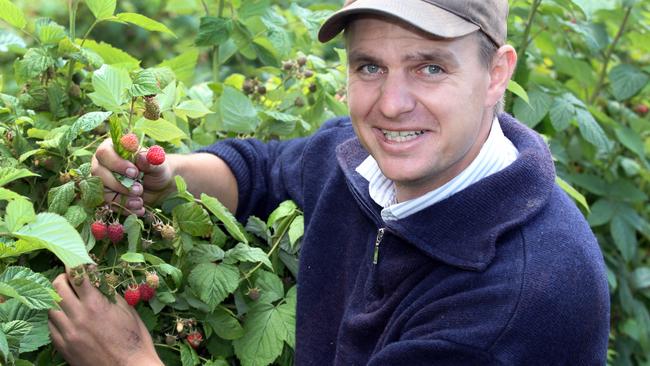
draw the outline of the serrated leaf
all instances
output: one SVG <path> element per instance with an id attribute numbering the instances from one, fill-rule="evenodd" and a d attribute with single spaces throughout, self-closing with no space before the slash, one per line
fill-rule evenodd
<path id="1" fill-rule="evenodd" d="M 637 248 L 637 240 L 634 228 L 630 225 L 620 216 L 614 216 L 610 223 L 610 228 L 612 237 L 616 246 L 626 262 L 631 261 L 635 256 Z"/>
<path id="2" fill-rule="evenodd" d="M 215 262 L 224 259 L 225 253 L 222 249 L 215 245 L 209 244 L 197 244 L 188 252 L 187 260 L 191 263 L 198 264 L 196 263 Z"/>
<path id="3" fill-rule="evenodd" d="M 7 338 L 2 328 L 0 326 L 0 354 L 2 355 L 5 362 L 6 363 L 9 352 L 10 352 Z"/>
<path id="4" fill-rule="evenodd" d="M 257 111 L 254 105 L 246 95 L 231 87 L 226 86 L 219 100 L 219 109 L 223 123 L 223 127 L 225 131 L 241 133 L 250 133 L 255 131 L 259 124 L 259 120 L 257 116 Z"/>
<path id="5" fill-rule="evenodd" d="M 569 99 L 564 96 L 555 98 L 553 104 L 550 109 L 550 118 L 554 128 L 559 132 L 563 131 L 570 126 L 571 121 L 575 118 L 576 109 Z"/>
<path id="6" fill-rule="evenodd" d="M 157 141 L 166 142 L 178 140 L 187 138 L 187 135 L 175 125 L 163 119 L 159 119 L 154 121 L 143 118 L 137 122 L 134 130 L 138 133 L 143 133 L 148 136 Z"/>
<path id="7" fill-rule="evenodd" d="M 120 256 L 120 259 L 126 262 L 133 263 L 143 263 L 146 261 L 145 260 L 144 256 L 140 253 L 131 252 L 127 252 Z"/>
<path id="8" fill-rule="evenodd" d="M 92 78 L 92 84 L 94 88 L 94 93 L 87 94 L 95 104 L 108 110 L 116 112 L 120 111 L 122 105 L 128 101 L 127 92 L 133 84 L 126 70 L 109 65 L 103 65 L 100 69 L 95 71 Z"/>
<path id="9" fill-rule="evenodd" d="M 14 299 L 11 299 L 0 307 L 0 317 L 28 322 L 27 323 L 31 326 L 31 330 L 27 334 L 23 336 L 20 342 L 20 353 L 31 352 L 51 342 L 49 335 L 47 312 L 40 310 L 31 309 Z M 56 294 L 53 289 L 52 292 Z"/>
<path id="10" fill-rule="evenodd" d="M 606 152 L 612 150 L 613 144 L 609 139 L 602 128 L 594 118 L 590 112 L 579 107 L 576 112 L 576 116 L 581 134 L 586 140 L 595 146 L 600 150 Z"/>
<path id="11" fill-rule="evenodd" d="M 79 182 L 80 196 L 82 202 L 85 207 L 89 208 L 94 208 L 103 203 L 104 201 L 104 186 L 102 180 L 98 176 L 94 176 L 82 180 Z"/>
<path id="12" fill-rule="evenodd" d="M 50 44 L 57 45 L 60 41 L 66 37 L 66 32 L 64 27 L 49 19 L 45 18 L 38 19 L 35 24 L 36 34 L 42 44 Z"/>
<path id="13" fill-rule="evenodd" d="M 193 202 L 189 202 L 184 204 L 176 206 L 172 211 L 174 217 L 178 223 L 181 230 L 193 236 L 206 236 L 212 232 L 212 225 L 208 213 L 199 205 Z"/>
<path id="14" fill-rule="evenodd" d="M 189 118 L 197 119 L 202 117 L 213 112 L 200 101 L 198 100 L 185 100 L 177 105 L 174 109 L 175 113 L 182 118 L 191 117 Z"/>
<path id="15" fill-rule="evenodd" d="M 545 117 L 549 110 L 553 100 L 548 94 L 538 89 L 531 89 L 528 94 L 530 103 L 526 103 L 522 98 L 515 100 L 513 111 L 516 118 L 531 128 L 535 126 Z"/>
<path id="16" fill-rule="evenodd" d="M 166 60 L 159 64 L 159 67 L 169 67 L 173 71 L 176 76 L 177 80 L 181 81 L 186 84 L 190 84 L 192 82 L 199 54 L 199 50 L 195 48 L 190 48 L 189 50 L 171 59 Z M 164 110 L 162 104 L 161 105 L 161 110 Z"/>
<path id="17" fill-rule="evenodd" d="M 108 118 L 111 116 L 112 112 L 104 112 L 96 111 L 87 113 L 77 119 L 65 133 L 60 142 L 59 146 L 63 149 L 68 148 L 73 140 L 77 138 L 81 132 L 87 132 L 93 130 L 101 124 Z"/>
<path id="18" fill-rule="evenodd" d="M 17 76 L 25 81 L 34 78 L 38 77 L 46 71 L 50 67 L 54 66 L 55 62 L 54 57 L 53 59 L 46 50 L 42 48 L 29 48 L 21 60 L 16 63 L 16 70 Z"/>
<path id="19" fill-rule="evenodd" d="M 27 169 L 22 168 L 18 169 L 10 167 L 0 168 L 0 186 L 3 186 L 15 180 L 27 177 L 38 176 L 38 174 L 34 173 Z"/>
<path id="20" fill-rule="evenodd" d="M 106 19 L 113 16 L 116 6 L 116 0 L 85 0 L 87 5 L 97 20 L 101 20 Z"/>
<path id="21" fill-rule="evenodd" d="M 6 335 L 9 346 L 10 352 L 15 353 L 20 353 L 20 344 L 23 338 L 31 331 L 32 327 L 27 321 L 23 320 L 13 320 L 8 322 L 0 324 L 0 326 L 5 335 Z"/>
<path id="22" fill-rule="evenodd" d="M 87 219 L 87 215 L 83 207 L 75 205 L 69 207 L 64 216 L 69 223 L 74 227 L 77 227 Z"/>
<path id="23" fill-rule="evenodd" d="M 159 88 L 157 79 L 153 71 L 149 69 L 145 69 L 136 73 L 133 79 L 133 85 L 131 86 L 129 94 L 133 97 L 136 97 L 150 95 L 154 95 L 160 93 L 161 89 Z"/>
<path id="24" fill-rule="evenodd" d="M 199 298 L 209 306 L 211 311 L 215 309 L 217 305 L 221 303 L 229 294 L 236 290 L 239 285 L 239 270 L 235 266 L 227 264 L 202 263 L 198 265 L 193 269 L 188 278 L 188 282 L 192 288 L 198 295 Z"/>
<path id="25" fill-rule="evenodd" d="M 48 193 L 48 205 L 49 211 L 62 215 L 66 212 L 70 204 L 75 197 L 75 184 L 73 180 L 60 186 L 52 188 Z"/>
<path id="26" fill-rule="evenodd" d="M 291 333 L 294 332 L 295 324 L 295 315 L 291 316 L 290 312 L 288 307 L 283 305 L 276 307 L 270 304 L 264 303 L 258 303 L 249 310 L 244 326 L 244 336 L 233 341 L 235 353 L 241 361 L 243 366 L 265 366 L 273 362 L 282 352 L 284 341 L 291 341 Z"/>
<path id="27" fill-rule="evenodd" d="M 181 285 L 182 280 L 183 276 L 181 270 L 169 264 L 165 263 L 162 263 L 155 266 L 160 273 L 162 273 L 166 275 L 170 275 L 174 281 L 177 287 Z M 147 256 L 147 254 L 144 255 Z"/>
<path id="28" fill-rule="evenodd" d="M 17 237 L 36 247 L 47 249 L 54 253 L 66 266 L 70 268 L 87 263 L 94 263 L 90 258 L 85 248 L 85 245 L 78 232 L 68 223 L 66 219 L 53 213 L 38 213 L 34 222 L 24 226 L 19 230 L 13 233 L 13 236 Z"/>
<path id="29" fill-rule="evenodd" d="M 44 310 L 56 307 L 56 303 L 50 294 L 47 288 L 29 279 L 23 278 L 14 278 L 3 284 L 11 287 L 15 294 L 14 298 L 24 304 L 31 309 Z"/>
<path id="30" fill-rule="evenodd" d="M 182 366 L 194 366 L 199 364 L 200 360 L 194 349 L 187 344 L 183 342 L 180 346 L 180 354 L 181 362 Z"/>
<path id="31" fill-rule="evenodd" d="M 199 32 L 195 42 L 197 46 L 217 46 L 229 39 L 233 24 L 231 18 L 223 18 L 207 16 L 200 19 Z"/>
<path id="32" fill-rule="evenodd" d="M 277 221 L 285 217 L 292 215 L 297 209 L 296 205 L 292 200 L 288 200 L 281 203 L 269 216 L 267 220 L 267 225 L 270 229 Z"/>
<path id="33" fill-rule="evenodd" d="M 102 58 L 105 64 L 114 65 L 118 64 L 122 66 L 126 66 L 130 69 L 139 67 L 140 61 L 121 49 L 116 48 L 109 44 L 102 42 L 96 42 L 92 40 L 86 39 L 84 43 L 84 48 L 90 49 Z"/>
<path id="34" fill-rule="evenodd" d="M 618 139 L 622 144 L 633 152 L 637 154 L 640 158 L 645 159 L 645 150 L 644 143 L 638 133 L 631 129 L 623 125 L 619 125 L 614 130 L 616 135 Z"/>
<path id="35" fill-rule="evenodd" d="M 635 95 L 648 84 L 650 77 L 645 73 L 633 65 L 627 64 L 619 64 L 610 71 L 609 76 L 611 83 L 613 95 L 617 100 L 622 101 L 630 98 Z"/>
<path id="36" fill-rule="evenodd" d="M 128 251 L 136 251 L 138 248 L 138 243 L 140 242 L 142 231 L 144 230 L 144 226 L 141 220 L 139 220 L 137 216 L 132 214 L 128 216 L 123 225 L 128 241 Z"/>
<path id="37" fill-rule="evenodd" d="M 589 213 L 588 220 L 589 224 L 593 227 L 597 226 L 602 225 L 609 222 L 613 217 L 615 208 L 609 200 L 601 199 L 592 205 L 590 215 Z"/>
<path id="38" fill-rule="evenodd" d="M 10 202 L 9 203 L 6 208 L 5 225 L 9 231 L 15 231 L 21 228 L 22 226 L 31 222 L 35 219 L 35 214 L 33 206 L 31 202 L 27 200 L 23 199 L 17 199 Z"/>
<path id="39" fill-rule="evenodd" d="M 3 188 L 0 187 L 0 200 L 4 200 L 23 199 L 27 199 L 27 198 L 16 193 L 10 190 Z"/>
<path id="40" fill-rule="evenodd" d="M 265 252 L 261 249 L 256 247 L 251 247 L 246 244 L 242 243 L 238 243 L 235 247 L 227 251 L 225 254 L 224 262 L 226 263 L 233 264 L 237 262 L 252 262 L 254 263 L 261 262 L 265 265 L 270 269 L 273 270 L 271 263 Z"/>
<path id="41" fill-rule="evenodd" d="M 227 340 L 233 340 L 241 337 L 245 334 L 243 328 L 236 317 L 231 312 L 220 306 L 213 311 L 207 314 L 204 320 L 220 338 Z"/>
<path id="42" fill-rule="evenodd" d="M 0 9 L 3 9 L 0 13 L 0 18 L 16 28 L 23 29 L 26 25 L 26 19 L 23 12 L 14 4 L 8 0 L 0 0 Z"/>
<path id="43" fill-rule="evenodd" d="M 260 291 L 260 297 L 257 302 L 265 302 L 270 304 L 284 297 L 284 286 L 282 281 L 276 274 L 266 271 L 260 270 L 256 272 L 255 288 L 256 286 Z"/>
<path id="44" fill-rule="evenodd" d="M 248 241 L 245 235 L 240 228 L 236 219 L 228 209 L 217 199 L 202 192 L 201 197 L 201 201 L 208 209 L 212 214 L 216 216 L 218 220 L 222 222 L 230 235 L 237 240 L 248 245 Z"/>
<path id="45" fill-rule="evenodd" d="M 253 216 L 250 216 L 245 227 L 247 231 L 263 239 L 269 244 L 271 238 L 271 234 L 265 222 L 257 217 Z"/>
<path id="46" fill-rule="evenodd" d="M 176 35 L 163 24 L 145 16 L 137 13 L 120 13 L 116 15 L 118 20 L 136 25 L 142 28 L 150 31 L 154 31 L 168 34 L 176 37 Z"/>

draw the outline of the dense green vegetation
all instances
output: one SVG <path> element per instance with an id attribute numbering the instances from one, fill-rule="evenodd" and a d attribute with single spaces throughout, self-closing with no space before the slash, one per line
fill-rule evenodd
<path id="1" fill-rule="evenodd" d="M 345 57 L 341 40 L 322 45 L 314 39 L 320 23 L 341 2 L 265 0 L 54 0 L 0 0 L 0 300 L 0 364 L 52 365 L 46 310 L 55 306 L 57 297 L 48 281 L 64 269 L 94 260 L 99 268 L 89 276 L 108 297 L 123 293 L 130 284 L 143 282 L 148 272 L 157 272 L 161 281 L 154 298 L 137 306 L 164 360 L 170 364 L 248 365 L 291 364 L 295 333 L 295 282 L 302 229 L 302 213 L 288 201 L 264 221 L 253 217 L 243 227 L 213 197 L 192 198 L 177 177 L 178 192 L 139 218 L 119 204 L 104 206 L 102 182 L 89 174 L 89 160 L 100 141 L 134 132 L 144 146 L 161 145 L 168 152 L 186 152 L 226 137 L 256 137 L 266 140 L 311 135 L 326 118 L 345 114 Z M 580 206 L 596 234 L 606 259 L 612 302 L 610 363 L 614 365 L 650 365 L 650 227 L 649 188 L 650 116 L 650 0 L 516 0 L 511 2 L 509 40 L 521 57 L 507 100 L 506 110 L 545 136 L 553 153 L 560 182 Z M 89 227 L 97 220 L 122 223 L 126 236 L 119 242 L 94 238 Z M 195 349 L 186 338 L 196 330 L 204 337 Z M 161 111 L 159 120 L 149 114 L 157 107 Z M 134 181 L 120 177 L 126 186 Z"/>

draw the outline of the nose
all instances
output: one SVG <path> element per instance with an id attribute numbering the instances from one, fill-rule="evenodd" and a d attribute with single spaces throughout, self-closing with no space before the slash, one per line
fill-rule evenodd
<path id="1" fill-rule="evenodd" d="M 413 111 L 416 105 L 416 101 L 410 89 L 407 78 L 399 73 L 387 73 L 381 86 L 380 95 L 377 104 L 378 109 L 383 116 L 388 119 L 397 119 L 404 114 Z"/>

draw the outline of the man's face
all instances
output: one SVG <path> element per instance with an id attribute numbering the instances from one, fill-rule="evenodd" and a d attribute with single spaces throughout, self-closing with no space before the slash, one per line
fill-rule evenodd
<path id="1" fill-rule="evenodd" d="M 363 17 L 353 21 L 347 31 L 347 46 L 349 63 L 348 80 L 348 99 L 353 127 L 362 144 L 377 161 L 384 175 L 395 182 L 399 202 L 415 198 L 444 184 L 457 175 L 473 161 L 488 135 L 493 115 L 492 110 L 493 104 L 486 95 L 490 80 L 489 71 L 480 63 L 478 39 L 474 35 L 448 40 L 433 39 L 406 25 L 381 18 Z"/>

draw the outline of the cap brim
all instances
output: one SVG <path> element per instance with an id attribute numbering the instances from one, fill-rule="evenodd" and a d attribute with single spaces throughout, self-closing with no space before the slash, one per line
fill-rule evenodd
<path id="1" fill-rule="evenodd" d="M 321 27 L 318 36 L 319 42 L 326 42 L 334 38 L 347 26 L 350 16 L 358 14 L 373 14 L 393 17 L 420 29 L 425 32 L 443 38 L 453 38 L 463 36 L 479 30 L 478 26 L 454 14 L 421 0 L 402 0 L 398 1 L 384 0 L 357 0 L 348 6 L 336 12 L 325 21 Z"/>

